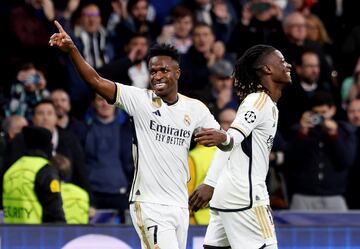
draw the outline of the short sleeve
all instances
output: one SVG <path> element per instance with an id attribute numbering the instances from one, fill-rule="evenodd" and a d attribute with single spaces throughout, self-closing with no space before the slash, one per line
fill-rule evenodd
<path id="1" fill-rule="evenodd" d="M 198 127 L 195 128 L 201 127 L 204 128 L 213 128 L 220 129 L 220 125 L 219 124 L 216 120 L 214 116 L 210 113 L 209 109 L 202 103 L 200 101 L 196 103 L 200 105 L 200 108 L 198 108 L 199 111 L 197 115 L 200 117 Z"/>
<path id="2" fill-rule="evenodd" d="M 235 129 L 242 133 L 246 138 L 252 131 L 261 121 L 263 113 L 262 110 L 263 110 L 268 96 L 266 93 L 262 92 L 263 93 L 255 93 L 248 96 L 245 99 L 241 104 L 236 115 L 235 119 L 229 128 Z"/>
<path id="3" fill-rule="evenodd" d="M 146 90 L 118 83 L 114 83 L 116 84 L 116 100 L 114 104 L 116 106 L 126 111 L 130 116 L 134 116 L 136 112 L 137 107 L 143 102 L 144 102 L 144 98 L 146 98 Z"/>

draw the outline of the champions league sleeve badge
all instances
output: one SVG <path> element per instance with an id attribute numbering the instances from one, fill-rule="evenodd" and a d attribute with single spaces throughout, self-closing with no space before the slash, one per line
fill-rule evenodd
<path id="1" fill-rule="evenodd" d="M 245 120 L 249 123 L 254 123 L 256 119 L 256 115 L 255 112 L 251 111 L 247 111 L 244 116 Z"/>

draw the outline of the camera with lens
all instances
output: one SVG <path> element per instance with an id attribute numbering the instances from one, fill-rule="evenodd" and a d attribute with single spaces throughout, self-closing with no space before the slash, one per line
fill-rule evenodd
<path id="1" fill-rule="evenodd" d="M 317 126 L 319 126 L 323 124 L 325 120 L 325 118 L 321 115 L 316 113 L 312 113 L 310 117 L 310 121 L 312 125 Z"/>

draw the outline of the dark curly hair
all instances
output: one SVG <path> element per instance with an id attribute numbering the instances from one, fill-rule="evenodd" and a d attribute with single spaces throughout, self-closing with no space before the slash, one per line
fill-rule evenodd
<path id="1" fill-rule="evenodd" d="M 266 45 L 256 45 L 246 50 L 242 56 L 236 63 L 234 73 L 234 87 L 236 91 L 239 96 L 240 100 L 242 100 L 251 93 L 259 91 L 263 91 L 268 92 L 268 91 L 261 83 L 259 76 L 258 70 L 260 70 L 263 65 L 263 62 L 267 55 L 268 55 L 276 50 L 274 47 Z"/>
<path id="2" fill-rule="evenodd" d="M 159 56 L 168 56 L 172 58 L 174 60 L 179 63 L 180 61 L 180 55 L 176 48 L 173 46 L 169 44 L 156 44 L 150 49 L 148 57 L 148 62 L 152 57 Z"/>

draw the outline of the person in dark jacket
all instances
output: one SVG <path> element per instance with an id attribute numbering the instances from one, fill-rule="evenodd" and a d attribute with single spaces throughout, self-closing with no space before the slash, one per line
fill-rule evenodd
<path id="1" fill-rule="evenodd" d="M 51 166 L 49 162 L 52 152 L 51 134 L 49 130 L 39 127 L 30 127 L 28 126 L 23 128 L 22 133 L 26 148 L 26 153 L 9 168 L 4 175 L 3 203 L 4 213 L 4 219 L 5 223 L 16 224 L 22 223 L 29 224 L 37 224 L 51 222 L 65 222 L 64 212 L 62 206 L 62 201 L 60 193 L 60 186 L 59 177 L 56 169 Z"/>
<path id="2" fill-rule="evenodd" d="M 293 194 L 290 209 L 297 210 L 320 210 L 343 211 L 347 210 L 347 206 L 343 195 L 346 189 L 348 171 L 355 158 L 356 152 L 356 140 L 355 129 L 348 122 L 336 121 L 333 118 L 336 112 L 334 101 L 331 95 L 323 92 L 318 92 L 311 99 L 311 110 L 303 113 L 299 123 L 295 125 L 293 137 L 288 144 L 288 150 L 285 156 L 287 172 L 287 177 L 289 192 Z"/>
<path id="3" fill-rule="evenodd" d="M 98 209 L 115 209 L 119 211 L 120 222 L 125 223 L 125 210 L 129 208 L 128 199 L 128 191 L 132 179 L 134 167 L 132 161 L 132 155 L 131 151 L 132 145 L 132 133 L 128 116 L 123 111 L 119 115 L 115 110 L 115 106 L 109 104 L 100 95 L 96 95 L 93 102 L 93 106 L 95 110 L 95 115 L 89 128 L 85 146 L 86 161 L 89 172 L 91 189 L 93 190 L 95 206 Z"/>

